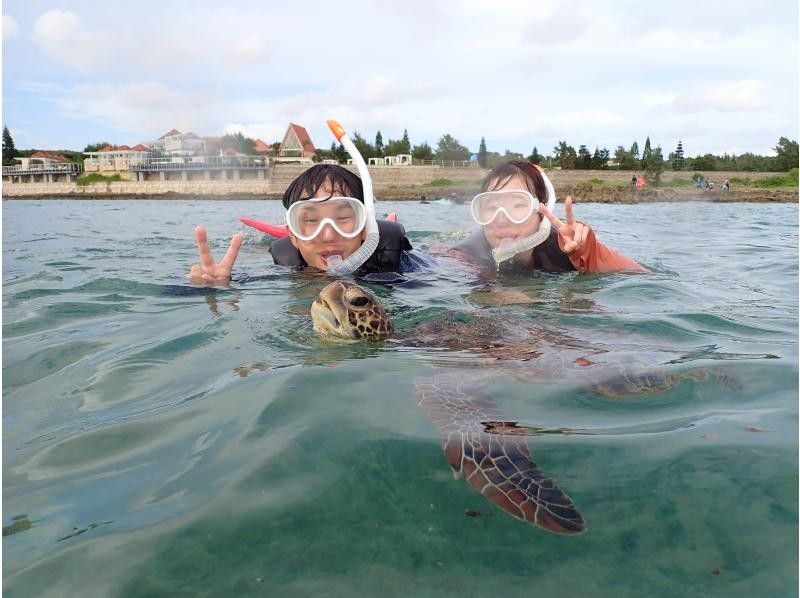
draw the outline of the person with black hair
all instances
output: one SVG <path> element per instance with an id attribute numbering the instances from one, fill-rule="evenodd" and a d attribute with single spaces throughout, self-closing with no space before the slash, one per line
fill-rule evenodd
<path id="1" fill-rule="evenodd" d="M 571 196 L 565 199 L 566 222 L 562 222 L 552 211 L 555 205 L 555 192 L 549 180 L 539 166 L 524 160 L 512 160 L 497 165 L 484 179 L 480 193 L 473 198 L 471 208 L 473 219 L 481 226 L 468 237 L 453 247 L 451 253 L 465 257 L 482 265 L 505 270 L 520 271 L 539 270 L 551 272 L 581 271 L 588 272 L 647 271 L 642 266 L 598 242 L 590 226 L 574 219 Z"/>
<path id="2" fill-rule="evenodd" d="M 299 267 L 311 267 L 326 271 L 331 263 L 347 258 L 360 248 L 366 237 L 365 226 L 366 221 L 363 186 L 358 176 L 342 166 L 323 164 L 308 168 L 290 184 L 283 195 L 282 202 L 287 211 L 288 236 L 271 243 L 270 252 L 276 264 Z M 405 235 L 404 227 L 397 222 L 378 221 L 379 239 L 377 248 L 355 273 L 361 275 L 376 272 L 401 272 L 410 268 L 413 261 L 407 253 L 413 248 Z M 211 253 L 204 227 L 199 226 L 194 229 L 201 263 L 192 266 L 189 275 L 192 282 L 199 284 L 227 284 L 242 243 L 242 235 L 238 233 L 233 236 L 230 246 L 222 260 L 216 262 Z"/>

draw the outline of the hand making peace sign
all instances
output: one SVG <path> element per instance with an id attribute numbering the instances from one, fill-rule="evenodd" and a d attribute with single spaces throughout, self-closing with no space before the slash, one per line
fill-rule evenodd
<path id="1" fill-rule="evenodd" d="M 200 265 L 193 265 L 189 274 L 191 281 L 196 284 L 229 284 L 231 271 L 243 241 L 243 236 L 239 232 L 233 235 L 229 248 L 221 261 L 216 263 L 212 255 L 208 243 L 206 230 L 201 226 L 195 227 L 195 233 L 200 260 Z"/>
<path id="2" fill-rule="evenodd" d="M 539 212 L 546 216 L 564 240 L 565 241 L 563 251 L 568 254 L 579 249 L 584 245 L 591 230 L 589 226 L 581 222 L 577 222 L 574 217 L 571 196 L 568 196 L 564 202 L 566 218 L 566 224 L 561 221 L 544 203 L 539 203 Z"/>

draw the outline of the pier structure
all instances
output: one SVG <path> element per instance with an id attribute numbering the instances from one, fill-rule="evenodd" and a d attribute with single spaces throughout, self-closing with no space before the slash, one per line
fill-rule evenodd
<path id="1" fill-rule="evenodd" d="M 4 182 L 11 183 L 48 183 L 65 182 L 70 183 L 74 182 L 83 170 L 82 165 L 71 161 L 62 155 L 45 152 L 37 152 L 28 157 L 18 157 L 14 159 L 20 162 L 19 164 L 4 166 L 2 172 Z"/>

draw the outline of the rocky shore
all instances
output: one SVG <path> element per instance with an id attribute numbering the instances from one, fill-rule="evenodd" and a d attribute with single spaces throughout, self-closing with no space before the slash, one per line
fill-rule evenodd
<path id="1" fill-rule="evenodd" d="M 561 201 L 568 196 L 572 196 L 574 200 L 583 203 L 607 203 L 628 204 L 662 202 L 726 202 L 730 203 L 741 202 L 766 203 L 798 203 L 799 199 L 798 191 L 791 189 L 743 189 L 730 191 L 708 190 L 697 190 L 693 188 L 658 188 L 632 189 L 628 187 L 610 187 L 586 185 L 556 186 L 558 200 Z M 419 200 L 421 195 L 425 195 L 424 190 L 417 187 L 376 190 L 376 195 L 379 199 L 396 201 L 409 200 Z M 438 189 L 436 195 L 427 194 L 426 199 L 433 199 L 439 197 L 450 197 L 451 193 L 456 193 L 465 198 L 469 199 L 479 191 L 479 187 L 452 186 Z"/>

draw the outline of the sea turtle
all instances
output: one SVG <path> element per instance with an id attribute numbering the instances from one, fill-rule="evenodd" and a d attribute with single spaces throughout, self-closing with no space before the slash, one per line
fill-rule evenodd
<path id="1" fill-rule="evenodd" d="M 407 346 L 434 347 L 454 351 L 471 356 L 475 365 L 502 365 L 502 371 L 529 382 L 574 381 L 581 388 L 609 398 L 636 397 L 664 392 L 688 381 L 702 382 L 714 378 L 726 387 L 737 390 L 740 385 L 727 369 L 719 367 L 681 368 L 663 366 L 665 352 L 654 351 L 644 352 L 638 344 L 624 351 L 624 343 L 619 338 L 613 351 L 601 343 L 589 344 L 586 340 L 574 338 L 561 330 L 556 331 L 526 322 L 476 314 L 449 313 L 418 325 L 400 338 L 390 338 L 395 331 L 392 322 L 379 301 L 369 290 L 350 282 L 338 281 L 325 286 L 312 305 L 311 313 L 315 331 L 325 337 L 349 340 L 386 340 Z"/>
<path id="2" fill-rule="evenodd" d="M 463 475 L 470 484 L 506 513 L 555 533 L 576 534 L 587 529 L 584 520 L 569 497 L 550 479 L 545 476 L 533 460 L 524 437 L 538 431 L 505 419 L 492 398 L 471 381 L 445 370 L 415 380 L 415 399 L 440 430 L 446 459 L 456 475 Z M 705 380 L 715 373 L 707 369 L 680 371 L 634 368 L 630 353 L 620 358 L 601 346 L 587 349 L 586 343 L 543 329 L 532 329 L 521 323 L 510 324 L 500 319 L 476 315 L 452 315 L 422 324 L 397 342 L 413 346 L 431 346 L 451 349 L 473 357 L 480 363 L 490 363 L 527 380 L 576 379 L 593 391 L 608 397 L 634 396 L 667 390 L 687 380 Z M 393 325 L 378 299 L 368 290 L 350 282 L 336 281 L 324 287 L 310 309 L 314 328 L 322 336 L 356 341 L 387 339 L 393 332 Z M 724 384 L 732 381 L 723 371 L 718 376 Z M 561 434 L 586 432 L 560 429 Z M 486 368 L 495 373 L 498 367 Z"/>
<path id="3" fill-rule="evenodd" d="M 487 431 L 486 423 L 501 421 L 503 417 L 491 397 L 464 385 L 463 381 L 447 373 L 438 373 L 433 376 L 416 379 L 416 401 L 440 429 L 446 459 L 455 473 L 463 475 L 469 483 L 502 510 L 517 518 L 556 533 L 575 534 L 585 530 L 585 522 L 570 498 L 550 479 L 545 476 L 533 460 L 524 439 L 515 435 L 508 436 Z M 337 281 L 326 286 L 312 305 L 311 312 L 315 330 L 324 335 L 340 338 L 378 340 L 392 333 L 392 324 L 379 301 L 370 291 L 349 282 Z"/>

